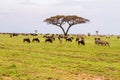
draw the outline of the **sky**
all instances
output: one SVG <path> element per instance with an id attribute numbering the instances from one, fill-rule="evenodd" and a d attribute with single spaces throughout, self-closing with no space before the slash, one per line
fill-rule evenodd
<path id="1" fill-rule="evenodd" d="M 38 32 L 39 33 L 44 33 L 44 34 L 48 33 L 52 33 L 59 34 L 63 33 L 61 29 L 58 27 L 53 25 L 47 24 L 44 20 L 52 16 L 61 15 L 76 15 L 90 20 L 90 22 L 88 23 L 75 25 L 70 28 L 69 34 L 86 34 L 88 33 L 95 34 L 96 31 L 99 31 L 99 34 L 115 34 L 120 35 L 120 4 L 119 6 L 120 0 L 0 0 L 0 32 L 19 33 L 34 33 L 36 29 Z"/>

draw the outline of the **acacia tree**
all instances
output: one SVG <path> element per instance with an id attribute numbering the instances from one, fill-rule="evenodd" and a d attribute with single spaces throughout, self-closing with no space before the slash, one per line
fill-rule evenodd
<path id="1" fill-rule="evenodd" d="M 70 28 L 74 25 L 85 23 L 90 21 L 89 20 L 81 17 L 79 17 L 75 15 L 66 16 L 62 15 L 55 15 L 57 16 L 53 16 L 44 20 L 44 22 L 47 22 L 48 24 L 52 24 L 57 26 L 61 28 L 65 36 L 67 35 Z M 66 25 L 64 24 L 68 24 L 68 27 L 66 31 L 65 30 L 63 27 L 63 25 Z"/>

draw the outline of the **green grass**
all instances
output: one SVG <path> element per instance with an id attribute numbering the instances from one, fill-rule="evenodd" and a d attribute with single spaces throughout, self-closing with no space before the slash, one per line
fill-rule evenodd
<path id="1" fill-rule="evenodd" d="M 120 80 L 120 40 L 115 37 L 116 36 L 111 37 L 111 39 L 107 39 L 110 43 L 110 47 L 100 46 L 94 44 L 94 37 L 87 37 L 85 38 L 86 42 L 86 46 L 79 45 L 79 47 L 75 41 L 75 39 L 72 43 L 64 41 L 61 45 L 57 39 L 52 44 L 50 43 L 45 43 L 43 38 L 40 35 L 38 36 L 41 42 L 39 43 L 23 43 L 23 38 L 25 38 L 25 36 L 18 35 L 20 36 L 17 37 L 10 38 L 9 35 L 2 35 L 1 33 L 0 38 L 0 80 L 95 80 L 99 79 L 104 80 Z M 32 40 L 33 36 L 26 36 L 28 37 Z M 102 39 L 106 40 L 103 36 Z"/>

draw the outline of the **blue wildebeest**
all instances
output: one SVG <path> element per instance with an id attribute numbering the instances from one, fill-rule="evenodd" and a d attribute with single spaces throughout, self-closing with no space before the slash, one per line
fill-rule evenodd
<path id="1" fill-rule="evenodd" d="M 62 35 L 58 35 L 58 39 L 62 45 L 62 39 L 65 37 Z"/>
<path id="2" fill-rule="evenodd" d="M 53 42 L 55 39 L 55 35 L 53 34 L 51 35 L 44 35 L 43 38 L 47 38 L 45 40 L 45 42 L 48 42 L 53 43 Z"/>
<path id="3" fill-rule="evenodd" d="M 16 33 L 10 33 L 10 37 L 18 36 L 20 34 Z"/>
<path id="4" fill-rule="evenodd" d="M 83 37 L 82 36 L 81 41 L 79 38 L 78 42 L 78 46 L 80 43 L 81 45 L 85 45 L 85 41 Z"/>
<path id="5" fill-rule="evenodd" d="M 46 37 L 45 42 L 48 42 L 53 43 L 53 39 L 51 38 L 47 38 Z"/>
<path id="6" fill-rule="evenodd" d="M 71 37 L 67 37 L 65 38 L 67 42 L 73 42 L 71 41 L 75 38 Z"/>
<path id="7" fill-rule="evenodd" d="M 95 38 L 95 44 L 104 46 L 108 45 L 109 47 L 110 45 L 108 41 L 100 40 L 100 38 Z"/>
<path id="8" fill-rule="evenodd" d="M 118 38 L 119 40 L 120 36 L 117 36 L 117 40 Z"/>
<path id="9" fill-rule="evenodd" d="M 29 38 L 24 38 L 23 41 L 24 42 L 32 43 L 31 42 Z"/>
<path id="10" fill-rule="evenodd" d="M 39 42 L 41 41 L 37 38 L 33 38 L 32 42 Z"/>

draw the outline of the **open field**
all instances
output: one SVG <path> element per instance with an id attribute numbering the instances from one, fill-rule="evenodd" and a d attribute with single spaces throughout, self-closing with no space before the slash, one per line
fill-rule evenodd
<path id="1" fill-rule="evenodd" d="M 41 42 L 39 43 L 33 42 L 35 43 L 23 43 L 23 38 L 27 37 L 25 36 L 20 35 L 12 38 L 8 35 L 6 35 L 0 34 L 0 80 L 120 80 L 120 39 L 117 39 L 115 35 L 109 39 L 107 39 L 104 37 L 101 38 L 110 42 L 110 47 L 106 46 L 99 46 L 94 44 L 94 37 L 87 37 L 85 38 L 86 44 L 85 46 L 79 45 L 78 46 L 74 39 L 73 43 L 64 41 L 62 42 L 64 43 L 60 44 L 57 38 L 52 44 L 50 43 L 45 43 L 43 38 L 39 34 L 38 38 L 39 38 Z M 33 36 L 26 36 L 32 40 Z"/>

